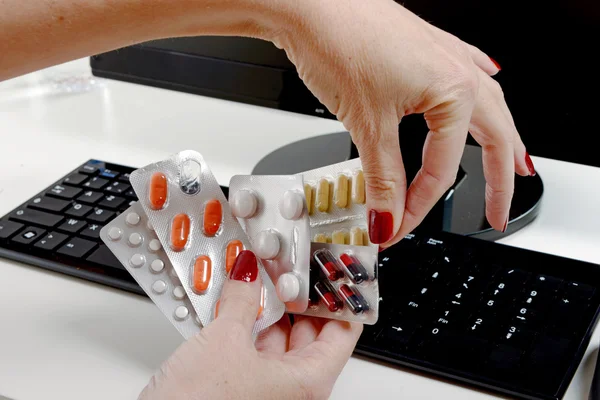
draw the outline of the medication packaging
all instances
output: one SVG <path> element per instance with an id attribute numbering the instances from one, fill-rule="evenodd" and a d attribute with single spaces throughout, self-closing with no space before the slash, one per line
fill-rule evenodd
<path id="1" fill-rule="evenodd" d="M 229 200 L 231 209 L 249 238 L 253 251 L 259 257 L 276 286 L 278 297 L 285 303 L 287 312 L 298 313 L 305 311 L 308 304 L 309 280 L 310 236 L 308 215 L 305 204 L 302 176 L 247 176 L 239 175 L 231 178 L 229 186 Z"/>
<path id="2" fill-rule="evenodd" d="M 378 319 L 379 291 L 377 276 L 378 253 L 369 246 L 352 246 L 348 245 L 312 242 L 311 247 L 311 258 L 310 271 L 311 285 L 309 297 L 310 301 L 308 309 L 302 315 L 314 316 L 340 320 L 360 322 L 369 325 L 375 324 Z"/>
<path id="3" fill-rule="evenodd" d="M 366 208 L 366 192 L 364 176 L 360 159 L 356 158 L 348 161 L 300 173 L 304 180 L 304 188 L 311 230 L 311 238 L 312 242 L 340 244 L 378 248 L 376 244 L 370 243 L 367 227 Z"/>
<path id="4" fill-rule="evenodd" d="M 168 159 L 141 168 L 131 173 L 130 180 L 134 190 L 159 239 L 174 267 L 203 326 L 207 326 L 215 317 L 222 287 L 237 256 L 243 250 L 252 250 L 249 240 L 237 220 L 232 214 L 226 198 L 219 185 L 202 156 L 194 151 L 184 151 L 174 155 Z M 285 305 L 277 296 L 274 285 L 258 258 L 259 273 L 263 284 L 260 309 L 253 331 L 255 335 L 279 320 L 285 311 Z"/>
<path id="5" fill-rule="evenodd" d="M 201 331 L 201 324 L 187 295 L 184 288 L 148 220 L 140 203 L 135 201 L 129 208 L 100 230 L 100 236 L 102 240 L 150 298 L 186 340 Z"/>

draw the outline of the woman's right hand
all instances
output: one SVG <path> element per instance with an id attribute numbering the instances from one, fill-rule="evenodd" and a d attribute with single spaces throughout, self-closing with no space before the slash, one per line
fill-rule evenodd
<path id="1" fill-rule="evenodd" d="M 514 172 L 524 176 L 536 174 L 534 168 L 518 133 L 499 84 L 491 76 L 499 72 L 498 65 L 480 50 L 431 25 L 392 0 L 305 0 L 298 2 L 284 2 L 292 11 L 267 38 L 285 50 L 309 89 L 348 129 L 359 151 L 366 179 L 370 240 L 386 248 L 397 242 L 416 227 L 455 180 L 468 132 L 482 146 L 484 171 L 486 180 L 486 216 L 493 228 L 501 231 L 506 228 L 514 187 Z M 423 152 L 422 168 L 408 189 L 400 149 L 398 126 L 403 117 L 414 113 L 423 114 L 430 129 Z"/>

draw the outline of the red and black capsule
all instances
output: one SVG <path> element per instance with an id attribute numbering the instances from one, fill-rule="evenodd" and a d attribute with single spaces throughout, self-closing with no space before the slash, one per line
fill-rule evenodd
<path id="1" fill-rule="evenodd" d="M 310 267 L 309 278 L 311 283 L 309 293 L 309 306 L 317 306 L 320 301 L 320 297 L 315 288 L 315 283 L 321 279 L 322 274 L 319 266 L 313 258 L 310 262 Z"/>
<path id="2" fill-rule="evenodd" d="M 324 273 L 331 282 L 336 281 L 339 279 L 343 278 L 344 274 L 338 262 L 330 250 L 326 249 L 318 249 L 314 254 L 314 258 Z"/>
<path id="3" fill-rule="evenodd" d="M 360 314 L 365 312 L 369 310 L 369 305 L 360 293 L 356 288 L 352 288 L 345 284 L 344 284 L 338 289 L 341 295 L 348 305 L 351 311 L 355 314 Z"/>
<path id="4" fill-rule="evenodd" d="M 313 286 L 324 304 L 330 312 L 337 312 L 343 308 L 343 303 L 341 299 L 336 295 L 335 291 L 326 280 L 318 282 Z"/>
<path id="5" fill-rule="evenodd" d="M 346 268 L 346 272 L 349 277 L 355 284 L 359 284 L 367 280 L 368 280 L 368 272 L 362 264 L 359 259 L 352 255 L 351 255 L 345 253 L 340 256 L 340 259 Z"/>

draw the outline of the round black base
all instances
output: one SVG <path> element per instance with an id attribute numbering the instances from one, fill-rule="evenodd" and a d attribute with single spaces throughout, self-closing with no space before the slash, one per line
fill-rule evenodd
<path id="1" fill-rule="evenodd" d="M 482 165 L 481 148 L 466 144 L 461 163 L 461 170 L 455 184 L 446 194 L 436 207 L 440 208 L 438 221 L 434 221 L 432 227 L 449 232 L 491 240 L 496 240 L 516 232 L 534 220 L 540 210 L 543 191 L 543 182 L 539 175 L 532 177 L 515 176 L 515 191 L 511 207 L 507 231 L 503 233 L 492 229 L 485 216 L 485 182 Z M 252 173 L 258 175 L 293 174 L 345 161 L 351 158 L 352 142 L 348 132 L 340 132 L 306 139 L 284 146 L 267 155 L 257 164 Z"/>

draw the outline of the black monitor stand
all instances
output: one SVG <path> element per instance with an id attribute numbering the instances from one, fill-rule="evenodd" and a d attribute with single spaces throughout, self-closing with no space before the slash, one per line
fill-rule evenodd
<path id="1" fill-rule="evenodd" d="M 485 182 L 482 165 L 481 148 L 475 145 L 466 144 L 456 182 L 444 195 L 420 226 L 420 228 L 446 231 L 468 236 L 472 236 L 488 240 L 495 240 L 514 233 L 534 220 L 540 210 L 543 191 L 543 182 L 539 175 L 532 177 L 515 176 L 515 191 L 511 207 L 508 227 L 505 233 L 492 229 L 485 217 Z M 258 175 L 292 174 L 336 163 L 358 157 L 358 152 L 352 141 L 348 132 L 339 132 L 301 140 L 282 147 L 267 155 L 257 164 L 252 173 Z M 420 121 L 412 116 L 404 119 L 399 129 L 402 154 L 408 182 L 411 182 L 421 165 L 421 157 L 426 131 Z"/>

